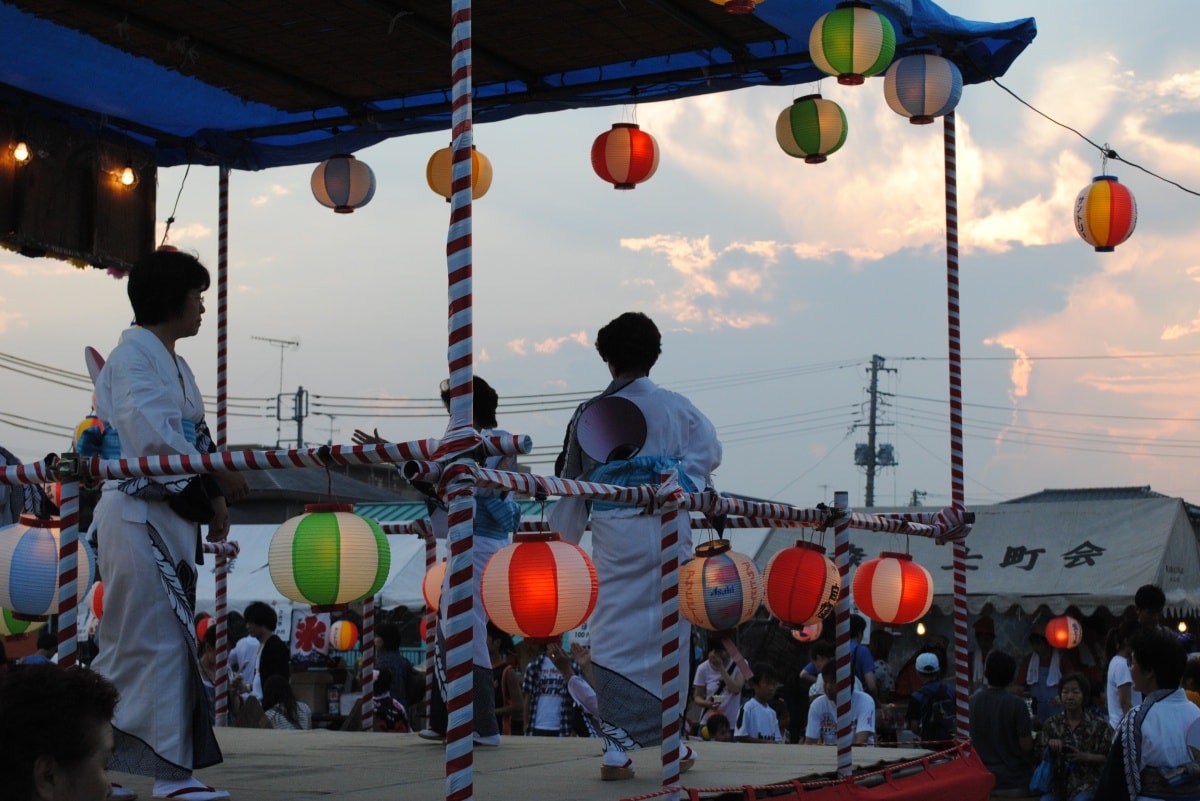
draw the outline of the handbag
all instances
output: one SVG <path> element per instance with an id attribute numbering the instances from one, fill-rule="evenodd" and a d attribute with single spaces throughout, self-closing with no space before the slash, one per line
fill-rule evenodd
<path id="1" fill-rule="evenodd" d="M 1034 770 L 1029 785 L 1030 790 L 1039 793 L 1045 793 L 1049 792 L 1053 775 L 1053 764 L 1048 753 Z"/>
<path id="2" fill-rule="evenodd" d="M 182 491 L 167 498 L 168 506 L 178 515 L 187 521 L 208 525 L 215 515 L 212 508 L 212 497 L 220 495 L 220 487 L 210 475 L 198 475 L 188 481 Z"/>

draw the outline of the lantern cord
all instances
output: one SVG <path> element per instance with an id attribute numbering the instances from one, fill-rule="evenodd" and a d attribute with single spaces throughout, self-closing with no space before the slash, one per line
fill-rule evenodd
<path id="1" fill-rule="evenodd" d="M 1128 165 L 1164 182 L 1172 185 L 1185 192 L 1193 195 L 1200 196 L 1200 192 L 1193 190 L 1122 157 L 1106 143 L 1102 146 L 1093 141 L 1078 130 L 1056 120 L 1026 101 L 993 76 L 989 79 L 1023 105 L 1054 124 L 1075 134 L 1086 142 L 1100 151 L 1105 162 L 1109 159 Z"/>
<path id="2" fill-rule="evenodd" d="M 182 193 L 190 173 L 191 161 L 191 154 L 189 150 L 188 161 L 171 213 L 166 220 L 162 239 L 160 243 L 160 247 L 167 243 L 170 227 L 175 221 L 175 214 L 178 208 Z"/>

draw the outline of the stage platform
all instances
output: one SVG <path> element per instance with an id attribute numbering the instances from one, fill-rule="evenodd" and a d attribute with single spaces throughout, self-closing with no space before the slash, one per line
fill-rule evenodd
<path id="1" fill-rule="evenodd" d="M 435 801 L 446 798 L 444 747 L 411 734 L 354 733 L 323 730 L 289 731 L 232 728 L 216 730 L 226 761 L 196 774 L 206 783 L 230 791 L 233 801 L 297 801 L 337 799 L 347 801 Z M 474 749 L 474 798 L 483 801 L 612 801 L 650 794 L 661 788 L 659 748 L 631 752 L 637 774 L 631 781 L 603 782 L 599 779 L 600 749 L 596 739 L 505 737 L 500 747 Z M 681 777 L 686 788 L 735 788 L 787 782 L 791 779 L 833 773 L 837 764 L 833 747 L 701 742 L 692 744 L 699 757 L 694 768 Z M 913 758 L 929 753 L 920 749 L 857 748 L 853 750 L 856 769 Z M 137 792 L 142 801 L 151 799 L 151 779 L 113 772 L 109 778 Z"/>

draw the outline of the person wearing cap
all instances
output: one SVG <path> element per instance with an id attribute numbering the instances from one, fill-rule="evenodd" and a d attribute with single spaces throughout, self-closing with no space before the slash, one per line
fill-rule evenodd
<path id="1" fill-rule="evenodd" d="M 906 715 L 909 730 L 916 734 L 922 747 L 938 750 L 952 746 L 955 710 L 953 691 L 941 680 L 942 666 L 937 653 L 927 652 L 918 654 L 914 665 L 923 685 L 915 691 L 910 699 Z"/>
<path id="2" fill-rule="evenodd" d="M 973 625 L 973 629 L 977 646 L 970 658 L 971 671 L 970 676 L 970 691 L 974 692 L 986 686 L 984 671 L 986 660 L 995 643 L 995 627 L 993 619 L 989 616 L 984 615 L 977 619 Z"/>

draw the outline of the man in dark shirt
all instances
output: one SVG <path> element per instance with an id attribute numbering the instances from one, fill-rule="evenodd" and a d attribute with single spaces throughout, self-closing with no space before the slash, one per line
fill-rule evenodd
<path id="1" fill-rule="evenodd" d="M 976 749 L 985 766 L 997 778 L 992 797 L 1026 797 L 1030 795 L 1029 785 L 1032 769 L 1030 757 L 1033 743 L 1029 710 L 1023 700 L 1009 692 L 1007 688 L 1013 681 L 1016 669 L 1015 659 L 1003 652 L 993 651 L 988 655 L 985 667 L 986 687 L 973 695 L 970 700 L 970 734 Z"/>

